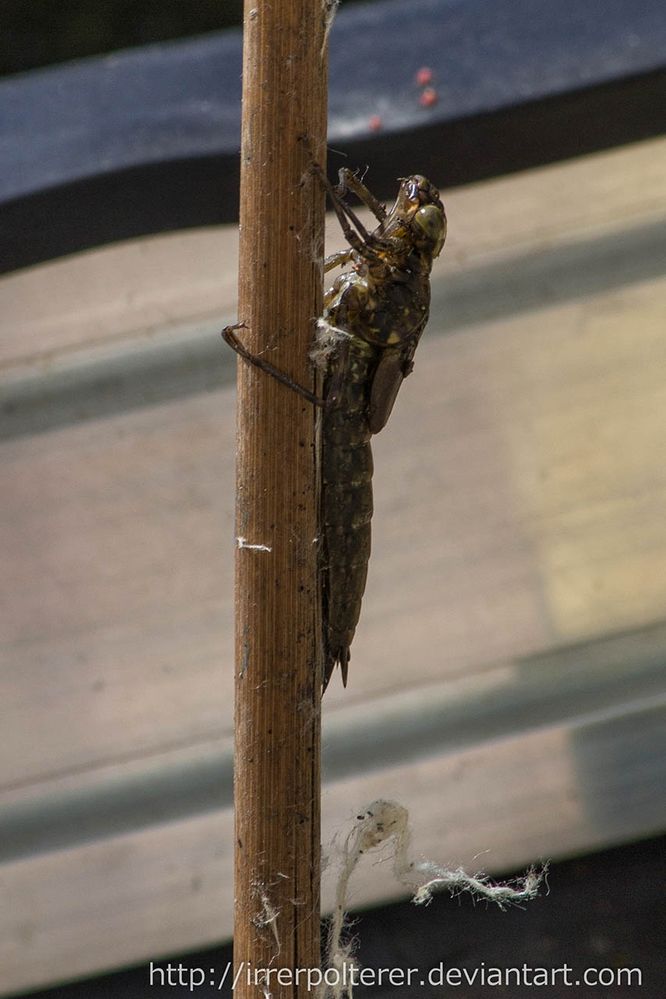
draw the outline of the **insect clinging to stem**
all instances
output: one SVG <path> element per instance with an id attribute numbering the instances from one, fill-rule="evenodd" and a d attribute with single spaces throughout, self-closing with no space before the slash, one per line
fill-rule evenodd
<path id="1" fill-rule="evenodd" d="M 339 266 L 344 267 L 324 296 L 324 311 L 317 323 L 311 358 L 322 373 L 323 393 L 321 398 L 296 384 L 264 360 L 246 352 L 231 326 L 222 332 L 226 340 L 243 358 L 279 379 L 322 408 L 322 422 L 320 570 L 324 635 L 323 687 L 324 691 L 336 666 L 340 664 L 343 686 L 347 683 L 350 649 L 360 614 L 370 554 L 373 504 L 371 437 L 386 425 L 402 382 L 412 372 L 414 355 L 430 311 L 430 271 L 444 244 L 447 228 L 445 211 L 437 187 L 418 173 L 401 179 L 396 201 L 388 211 L 357 176 L 344 167 L 339 173 L 339 184 L 334 188 L 316 163 L 313 168 L 325 186 L 349 247 L 325 259 L 325 272 Z M 369 232 L 346 201 L 351 192 L 375 215 L 377 226 Z"/>

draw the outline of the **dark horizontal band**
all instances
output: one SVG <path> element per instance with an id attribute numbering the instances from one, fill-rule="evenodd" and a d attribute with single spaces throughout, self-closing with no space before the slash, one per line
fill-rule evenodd
<path id="1" fill-rule="evenodd" d="M 341 10 L 331 32 L 329 134 L 329 167 L 372 165 L 372 188 L 382 197 L 391 196 L 397 176 L 419 170 L 442 186 L 456 185 L 653 135 L 662 131 L 666 91 L 666 22 L 660 0 L 410 0 L 385 0 Z M 160 44 L 17 76 L 0 84 L 0 271 L 7 271 L 97 245 L 145 234 L 230 221 L 237 219 L 241 73 L 241 32 L 234 30 L 176 43 Z M 415 74 L 425 66 L 433 72 L 427 100 Z"/>

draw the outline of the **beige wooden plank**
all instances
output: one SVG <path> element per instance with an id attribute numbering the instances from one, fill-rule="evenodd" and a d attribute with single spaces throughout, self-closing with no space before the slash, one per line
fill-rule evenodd
<path id="1" fill-rule="evenodd" d="M 376 441 L 376 507 L 374 551 L 362 622 L 355 642 L 348 693 L 333 685 L 326 698 L 330 709 L 404 685 L 405 663 L 418 663 L 417 681 L 423 683 L 566 642 L 645 625 L 662 617 L 666 603 L 666 497 L 664 364 L 665 284 L 651 280 L 581 301 L 480 326 L 440 341 L 434 336 L 421 346 L 418 370 L 404 388 L 391 425 Z M 209 737 L 230 726 L 233 396 L 224 390 L 2 444 L 5 516 L 0 529 L 8 572 L 4 581 L 0 699 L 5 716 L 2 782 L 5 786 Z"/>
<path id="2" fill-rule="evenodd" d="M 592 718 L 574 727 L 557 726 L 392 768 L 333 783 L 326 788 L 323 805 L 324 844 L 348 829 L 355 814 L 377 797 L 397 800 L 410 809 L 414 856 L 492 873 L 513 868 L 537 858 L 563 856 L 645 832 L 630 804 L 646 798 L 655 801 L 655 740 L 664 733 L 663 718 L 647 707 L 623 722 L 614 717 Z M 0 995 L 212 944 L 229 937 L 232 923 L 232 813 L 225 810 L 34 857 L 0 866 L 0 966 L 3 970 Z M 351 900 L 356 907 L 403 895 L 391 878 L 390 865 L 367 855 L 351 884 Z M 333 849 L 325 881 L 324 905 L 330 907 L 337 858 Z M 436 918 L 444 899 L 432 909 Z"/>
<path id="3" fill-rule="evenodd" d="M 1 448 L 5 483 L 0 545 L 11 568 L 2 602 L 4 666 L 0 674 L 0 701 L 3 706 L 5 742 L 2 784 L 16 784 L 36 777 L 93 767 L 114 760 L 209 737 L 228 724 L 232 634 L 233 474 L 234 425 L 231 392 L 220 396 L 197 396 L 182 402 L 7 443 Z"/>
<path id="4" fill-rule="evenodd" d="M 60 355 L 97 345 L 107 345 L 139 335 L 148 341 L 168 338 L 168 330 L 220 324 L 235 311 L 237 232 L 233 227 L 216 227 L 130 241 L 0 277 L 0 371 L 41 360 L 45 374 Z M 657 138 L 614 150 L 445 193 L 450 229 L 446 252 L 436 266 L 436 272 L 451 276 L 514 254 L 530 255 L 536 247 L 543 249 L 663 219 L 666 212 L 662 163 L 666 154 L 666 139 Z M 330 218 L 326 244 L 331 250 L 343 244 L 338 225 Z"/>
<path id="5" fill-rule="evenodd" d="M 663 668 L 666 628 L 666 624 L 563 648 L 465 673 L 426 686 L 414 675 L 412 682 L 373 700 L 344 704 L 344 709 L 325 712 L 323 727 L 323 772 L 327 782 L 358 776 L 396 764 L 407 765 L 426 756 L 457 752 L 467 747 L 551 726 L 579 726 L 591 715 L 622 714 L 666 699 Z M 81 770 L 73 770 L 1 791 L 0 799 L 0 863 L 35 854 L 64 849 L 106 837 L 232 804 L 233 734 L 217 738 L 174 747 Z M 641 810 L 633 816 L 636 823 L 641 821 Z"/>
<path id="6" fill-rule="evenodd" d="M 238 235 L 235 227 L 213 227 L 118 243 L 92 252 L 81 253 L 0 278 L 0 369 L 41 360 L 46 372 L 57 356 L 95 345 L 109 345 L 139 333 L 149 340 L 168 328 L 194 324 L 211 315 L 223 316 L 236 296 Z"/>
<path id="7" fill-rule="evenodd" d="M 442 340 L 431 336 L 420 348 L 418 370 L 404 388 L 390 427 L 376 439 L 376 513 L 373 561 L 346 695 L 335 684 L 327 696 L 329 708 L 403 685 L 405 663 L 418 662 L 419 683 L 577 639 L 640 626 L 662 618 L 666 600 L 666 573 L 664 369 L 665 284 L 655 279 L 473 328 Z M 223 390 L 2 444 L 4 507 L 0 545 L 5 556 L 0 697 L 6 719 L 3 786 L 209 737 L 230 724 L 233 397 Z"/>

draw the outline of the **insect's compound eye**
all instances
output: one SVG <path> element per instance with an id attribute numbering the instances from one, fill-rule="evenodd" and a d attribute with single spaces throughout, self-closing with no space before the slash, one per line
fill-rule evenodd
<path id="1" fill-rule="evenodd" d="M 419 196 L 419 181 L 421 178 L 417 176 L 411 176 L 413 177 L 406 178 L 403 183 L 407 199 L 411 202 L 418 204 L 420 199 Z"/>
<path id="2" fill-rule="evenodd" d="M 446 219 L 442 210 L 437 205 L 424 205 L 415 213 L 413 222 L 432 246 L 433 257 L 437 257 L 441 251 L 446 237 Z"/>
<path id="3" fill-rule="evenodd" d="M 424 175 L 415 175 L 409 179 L 413 186 L 412 191 L 414 196 L 422 205 L 430 203 L 438 203 L 439 199 L 439 192 L 429 180 Z"/>

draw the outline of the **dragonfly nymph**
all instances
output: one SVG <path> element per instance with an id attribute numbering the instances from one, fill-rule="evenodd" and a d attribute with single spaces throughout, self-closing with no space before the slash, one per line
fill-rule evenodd
<path id="1" fill-rule="evenodd" d="M 325 271 L 341 265 L 343 269 L 325 294 L 323 315 L 317 323 L 312 359 L 322 372 L 323 392 L 321 400 L 297 386 L 266 362 L 248 355 L 229 327 L 224 337 L 240 354 L 322 406 L 321 574 L 324 639 L 323 685 L 325 689 L 337 664 L 340 668 L 344 686 L 347 682 L 350 649 L 360 614 L 370 554 L 373 502 L 371 437 L 384 428 L 403 380 L 412 371 L 414 354 L 428 318 L 430 301 L 430 274 L 433 263 L 441 251 L 446 237 L 446 215 L 437 188 L 420 174 L 402 179 L 395 203 L 388 211 L 350 170 L 341 169 L 337 188 L 330 185 L 322 171 L 315 167 L 327 189 L 349 247 L 325 259 Z M 350 191 L 371 210 L 378 223 L 370 232 L 345 200 Z"/>

